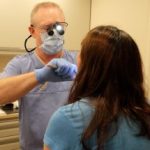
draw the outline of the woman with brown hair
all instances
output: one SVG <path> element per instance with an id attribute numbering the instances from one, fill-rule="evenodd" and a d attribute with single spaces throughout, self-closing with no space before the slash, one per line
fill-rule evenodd
<path id="1" fill-rule="evenodd" d="M 82 47 L 78 62 L 78 73 L 72 86 L 68 100 L 68 105 L 62 107 L 55 112 L 48 125 L 44 138 L 45 150 L 99 150 L 103 149 L 106 150 L 150 150 L 150 107 L 145 96 L 143 84 L 143 77 L 141 56 L 137 45 L 130 35 L 123 31 L 113 26 L 99 26 L 89 31 L 89 32 L 82 42 Z"/>

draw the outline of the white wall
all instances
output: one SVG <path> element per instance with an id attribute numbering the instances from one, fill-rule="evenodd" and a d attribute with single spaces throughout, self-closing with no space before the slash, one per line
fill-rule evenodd
<path id="1" fill-rule="evenodd" d="M 92 28 L 98 25 L 105 25 L 109 24 L 117 26 L 122 29 L 126 31 L 134 38 L 138 45 L 140 49 L 144 64 L 145 71 L 146 87 L 148 91 L 150 97 L 150 89 L 148 89 L 148 86 L 150 86 L 150 0 L 92 0 L 91 19 L 91 28 Z"/>
<path id="2" fill-rule="evenodd" d="M 0 25 L 0 47 L 6 47 L 14 49 L 17 47 L 20 48 L 24 48 L 23 46 L 24 40 L 28 35 L 28 27 L 30 24 L 30 13 L 34 5 L 39 2 L 46 1 L 44 0 L 1 0 L 0 3 L 0 12 L 1 10 L 0 17 L 1 22 Z M 89 29 L 90 24 L 89 20 L 90 16 L 90 0 L 52 0 L 60 5 L 64 11 L 66 18 L 66 22 L 70 23 L 69 24 L 67 28 L 66 36 L 65 47 L 69 49 L 80 49 L 80 42 L 83 37 L 85 34 Z M 32 42 L 28 43 L 31 44 Z M 31 45 L 28 46 L 31 47 Z"/>

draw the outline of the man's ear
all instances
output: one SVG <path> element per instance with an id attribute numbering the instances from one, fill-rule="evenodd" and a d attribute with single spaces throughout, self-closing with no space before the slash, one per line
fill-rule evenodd
<path id="1" fill-rule="evenodd" d="M 34 29 L 31 25 L 29 28 L 28 26 L 28 29 L 30 33 L 31 36 L 34 37 L 35 30 Z"/>

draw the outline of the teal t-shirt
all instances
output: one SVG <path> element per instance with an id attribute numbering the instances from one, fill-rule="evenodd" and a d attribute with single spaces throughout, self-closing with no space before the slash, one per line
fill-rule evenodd
<path id="1" fill-rule="evenodd" d="M 82 99 L 82 100 L 69 105 L 63 106 L 56 111 L 53 115 L 49 122 L 44 138 L 44 144 L 48 146 L 51 150 L 83 150 L 81 142 L 80 142 L 82 134 L 84 130 L 90 122 L 94 112 L 94 107 L 88 103 L 87 99 Z M 134 136 L 138 133 L 139 129 L 138 125 L 137 125 L 133 122 L 122 117 L 120 117 L 118 121 L 118 132 L 108 140 L 105 144 L 104 149 L 107 150 L 150 150 L 150 140 L 149 140 L 144 137 L 140 137 Z M 88 145 L 91 149 L 92 150 L 96 150 L 96 137 L 94 134 L 89 141 Z"/>

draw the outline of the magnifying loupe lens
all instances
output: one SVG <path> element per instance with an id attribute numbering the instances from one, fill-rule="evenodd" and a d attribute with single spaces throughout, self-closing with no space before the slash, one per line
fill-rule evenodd
<path id="1" fill-rule="evenodd" d="M 53 36 L 54 32 L 52 29 L 50 30 L 48 30 L 48 34 L 49 36 Z"/>
<path id="2" fill-rule="evenodd" d="M 58 23 L 57 23 L 55 24 L 47 30 L 47 32 L 49 36 L 53 36 L 55 33 L 54 32 L 54 28 L 56 30 L 59 35 L 64 35 L 65 30 L 64 32 L 64 26 Z"/>

